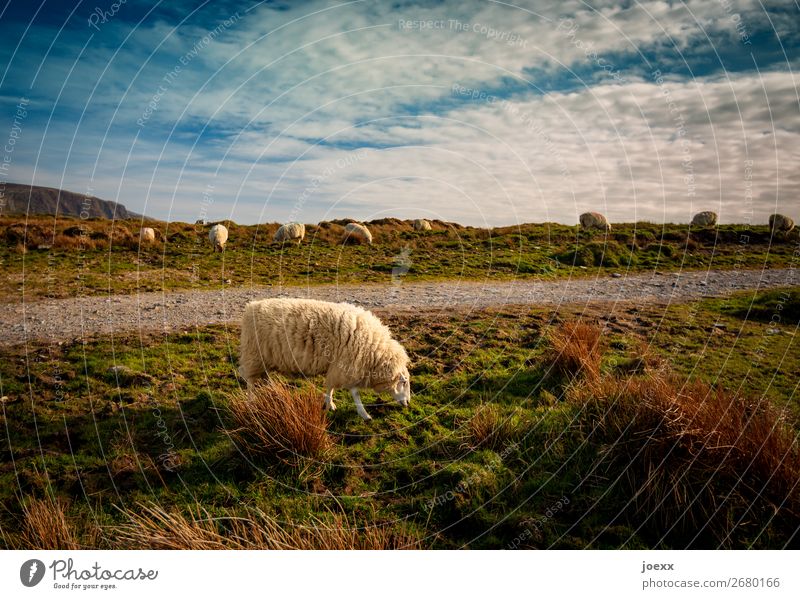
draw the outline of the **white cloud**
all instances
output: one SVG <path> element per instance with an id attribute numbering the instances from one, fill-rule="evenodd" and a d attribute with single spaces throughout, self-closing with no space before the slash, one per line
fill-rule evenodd
<path id="1" fill-rule="evenodd" d="M 800 154 L 800 134 L 792 78 L 785 72 L 763 74 L 662 84 L 640 81 L 624 85 L 605 85 L 566 94 L 552 94 L 530 100 L 466 106 L 435 118 L 420 119 L 424 127 L 405 127 L 406 119 L 348 130 L 340 139 L 368 143 L 389 139 L 415 145 L 370 153 L 369 157 L 338 171 L 314 197 L 318 204 L 328 207 L 347 195 L 349 208 L 360 204 L 365 212 L 379 208 L 407 218 L 426 208 L 441 214 L 458 214 L 495 224 L 523 221 L 551 220 L 574 222 L 581 211 L 599 208 L 615 220 L 687 221 L 696 210 L 718 210 L 723 221 L 762 222 L 776 208 L 792 212 L 797 194 L 797 178 L 791 176 Z M 295 181 L 314 178 L 347 152 L 327 149 L 328 156 L 317 156 L 289 167 Z M 291 198 L 291 185 L 278 185 L 273 198 Z M 752 177 L 746 171 L 746 160 L 753 160 Z M 770 98 L 771 117 L 765 106 L 765 98 Z M 665 100 L 665 89 L 674 109 Z"/>
<path id="2" fill-rule="evenodd" d="M 423 212 L 451 220 L 495 224 L 537 220 L 573 221 L 586 208 L 602 209 L 613 219 L 687 220 L 696 209 L 716 209 L 724 220 L 763 219 L 777 204 L 790 213 L 800 185 L 792 166 L 800 153 L 797 91 L 791 73 L 783 72 L 669 80 L 661 87 L 626 68 L 623 58 L 660 44 L 673 64 L 709 45 L 708 33 L 730 45 L 738 43 L 737 22 L 752 33 L 768 21 L 758 0 L 618 3 L 538 2 L 535 14 L 492 2 L 452 3 L 423 7 L 376 2 L 339 7 L 316 1 L 278 11 L 266 3 L 245 14 L 184 64 L 180 60 L 217 22 L 191 23 L 172 31 L 175 24 L 161 21 L 132 30 L 122 23 L 109 23 L 104 46 L 93 42 L 61 90 L 81 43 L 64 44 L 62 52 L 47 59 L 35 91 L 40 110 L 61 93 L 58 110 L 44 141 L 36 183 L 85 190 L 95 163 L 100 165 L 92 185 L 98 195 L 119 199 L 135 211 L 145 209 L 155 216 L 194 220 L 206 185 L 215 185 L 212 218 L 283 220 L 292 214 L 311 222 L 327 215 L 364 218 L 385 213 L 409 217 Z M 452 96 L 453 83 L 491 92 L 510 80 L 524 82 L 532 73 L 563 74 L 564 65 L 591 69 L 589 86 L 569 93 L 517 94 L 506 104 L 474 104 Z M 688 198 L 684 149 L 664 93 L 666 89 L 685 122 L 696 195 Z M 752 206 L 745 201 L 744 159 L 754 159 Z M 615 63 L 626 83 L 618 84 L 599 67 L 599 58 Z M 70 158 L 65 154 L 83 106 L 88 107 Z M 165 88 L 143 128 L 136 125 L 161 85 Z M 400 27 L 400 20 L 441 22 L 439 28 Z M 359 146 L 388 146 L 347 163 Z M 790 33 L 784 14 L 774 14 L 777 29 Z M 304 196 L 311 180 L 328 172 L 321 184 Z M 31 165 L 34 159 L 39 142 L 27 146 Z M 130 32 L 130 38 L 109 64 L 113 52 Z M 181 69 L 170 83 L 163 78 L 177 66 Z M 28 138 L 44 134 L 32 126 Z M 136 132 L 140 136 L 125 164 Z"/>

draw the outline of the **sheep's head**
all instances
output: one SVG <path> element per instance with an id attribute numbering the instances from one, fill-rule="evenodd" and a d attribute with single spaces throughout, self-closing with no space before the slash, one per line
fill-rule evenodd
<path id="1" fill-rule="evenodd" d="M 410 376 L 407 367 L 403 367 L 398 371 L 386 378 L 381 377 L 382 381 L 377 383 L 374 378 L 370 386 L 378 392 L 388 391 L 399 405 L 406 407 L 410 404 L 411 395 L 410 382 Z"/>
<path id="2" fill-rule="evenodd" d="M 395 381 L 394 379 L 391 389 L 392 396 L 397 403 L 404 407 L 409 406 L 411 398 L 410 377 L 407 367 L 403 369 Z"/>
<path id="3" fill-rule="evenodd" d="M 405 407 L 410 404 L 411 396 L 409 366 L 410 362 L 405 350 L 396 340 L 391 340 L 388 347 L 384 351 L 380 361 L 373 370 L 370 377 L 369 386 L 380 392 L 389 391 L 397 403 Z"/>

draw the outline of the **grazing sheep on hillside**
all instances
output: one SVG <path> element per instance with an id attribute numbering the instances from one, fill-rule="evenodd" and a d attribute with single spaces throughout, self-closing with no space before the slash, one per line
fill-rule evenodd
<path id="1" fill-rule="evenodd" d="M 691 226 L 697 226 L 701 227 L 708 226 L 712 226 L 716 225 L 718 217 L 717 214 L 711 211 L 705 211 L 695 214 L 691 222 Z"/>
<path id="2" fill-rule="evenodd" d="M 336 388 L 348 388 L 354 400 L 358 413 L 365 421 L 371 418 L 362 405 L 358 388 L 371 388 L 377 391 L 390 391 L 394 399 L 402 406 L 408 406 L 410 401 L 409 359 L 402 345 L 393 339 L 388 328 L 370 312 L 350 304 L 288 298 L 256 300 L 246 305 L 242 322 L 239 372 L 250 386 L 270 371 L 307 376 L 325 374 L 325 408 L 335 410 L 333 395 Z"/>
<path id="3" fill-rule="evenodd" d="M 224 225 L 218 224 L 210 228 L 209 239 L 215 252 L 219 250 L 220 252 L 224 251 L 228 237 L 228 230 Z"/>
<path id="4" fill-rule="evenodd" d="M 140 243 L 150 242 L 154 242 L 156 239 L 156 237 L 154 229 L 149 227 L 143 227 L 140 231 Z"/>
<path id="5" fill-rule="evenodd" d="M 301 223 L 288 223 L 281 226 L 276 232 L 273 238 L 273 242 L 279 242 L 296 241 L 299 245 L 305 237 L 305 226 Z"/>
<path id="6" fill-rule="evenodd" d="M 414 229 L 417 231 L 427 231 L 432 229 L 430 222 L 424 219 L 416 219 L 413 224 Z"/>
<path id="7" fill-rule="evenodd" d="M 582 228 L 594 228 L 608 231 L 612 228 L 605 216 L 596 212 L 588 212 L 580 215 L 580 224 Z"/>
<path id="8" fill-rule="evenodd" d="M 773 233 L 781 232 L 788 233 L 794 229 L 795 223 L 790 217 L 780 214 L 774 214 L 769 217 L 769 225 Z"/>
<path id="9" fill-rule="evenodd" d="M 343 242 L 352 241 L 360 243 L 365 242 L 368 244 L 372 244 L 372 234 L 365 225 L 358 223 L 351 223 L 345 224 Z"/>

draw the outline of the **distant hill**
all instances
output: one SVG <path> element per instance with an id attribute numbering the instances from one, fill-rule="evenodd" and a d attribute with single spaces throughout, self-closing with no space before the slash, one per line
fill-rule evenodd
<path id="1" fill-rule="evenodd" d="M 118 219 L 141 218 L 141 215 L 128 211 L 124 205 L 94 197 L 54 188 L 8 183 L 2 195 L 5 202 L 5 206 L 2 211 L 6 214 L 20 213 L 53 215 L 57 212 L 59 216 L 80 216 L 83 211 L 88 212 L 88 217 L 112 218 Z"/>

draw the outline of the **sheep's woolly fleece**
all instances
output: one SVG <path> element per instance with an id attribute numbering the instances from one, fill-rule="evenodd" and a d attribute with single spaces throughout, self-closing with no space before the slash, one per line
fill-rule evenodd
<path id="1" fill-rule="evenodd" d="M 774 231 L 790 232 L 794 228 L 795 224 L 792 218 L 781 214 L 774 214 L 769 217 L 769 226 Z"/>
<path id="2" fill-rule="evenodd" d="M 717 222 L 718 216 L 715 212 L 709 211 L 703 211 L 695 214 L 691 222 L 691 226 L 714 226 Z"/>
<path id="3" fill-rule="evenodd" d="M 427 231 L 432 229 L 430 222 L 424 219 L 416 219 L 413 224 L 414 229 L 418 231 Z"/>
<path id="4" fill-rule="evenodd" d="M 228 237 L 228 230 L 224 225 L 218 224 L 210 228 L 209 239 L 215 250 L 224 250 Z"/>
<path id="5" fill-rule="evenodd" d="M 325 388 L 371 388 L 380 391 L 390 388 L 407 369 L 410 360 L 403 346 L 392 338 L 390 330 L 371 312 L 350 304 L 288 298 L 255 300 L 246 305 L 242 323 L 240 354 L 240 374 L 250 385 L 270 371 L 307 376 L 326 374 Z"/>
<path id="6" fill-rule="evenodd" d="M 580 215 L 580 225 L 584 228 L 595 228 L 605 230 L 610 230 L 611 226 L 605 216 L 596 212 L 588 212 Z"/>
<path id="7" fill-rule="evenodd" d="M 371 244 L 373 240 L 372 235 L 368 228 L 364 225 L 359 223 L 348 223 L 344 229 L 344 240 L 352 240 Z"/>
<path id="8" fill-rule="evenodd" d="M 288 223 L 281 226 L 276 232 L 273 238 L 273 242 L 282 242 L 295 240 L 299 243 L 302 241 L 305 235 L 305 225 L 301 223 Z"/>

